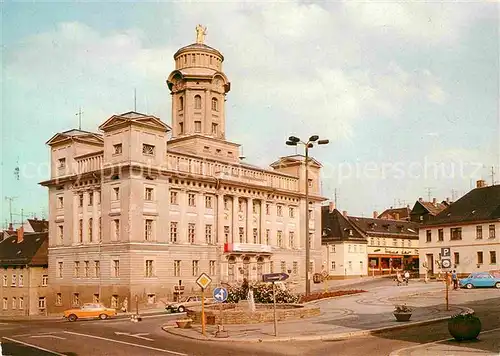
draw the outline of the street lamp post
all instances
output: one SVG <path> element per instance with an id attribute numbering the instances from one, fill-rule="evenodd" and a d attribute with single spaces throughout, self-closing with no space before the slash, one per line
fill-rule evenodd
<path id="1" fill-rule="evenodd" d="M 310 293 L 309 264 L 310 266 L 310 244 L 309 221 L 309 176 L 308 172 L 309 150 L 310 148 L 314 147 L 314 141 L 319 145 L 329 144 L 329 139 L 322 139 L 320 140 L 318 135 L 312 135 L 306 143 L 299 138 L 294 136 L 290 136 L 286 142 L 286 145 L 292 146 L 296 146 L 299 144 L 304 145 L 305 149 L 305 248 L 306 252 L 305 261 L 305 281 L 306 287 L 305 294 L 307 297 Z"/>

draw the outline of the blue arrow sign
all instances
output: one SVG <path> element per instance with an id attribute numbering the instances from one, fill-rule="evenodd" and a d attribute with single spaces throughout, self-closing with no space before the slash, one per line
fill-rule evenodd
<path id="1" fill-rule="evenodd" d="M 219 288 L 215 288 L 213 292 L 213 296 L 216 302 L 223 302 L 227 300 L 228 294 L 227 290 L 225 288 L 217 287 Z"/>

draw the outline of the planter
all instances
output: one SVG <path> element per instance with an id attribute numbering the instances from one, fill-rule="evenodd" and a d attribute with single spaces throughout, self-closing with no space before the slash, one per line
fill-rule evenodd
<path id="1" fill-rule="evenodd" d="M 467 315 L 461 315 L 451 318 L 448 323 L 448 329 L 451 335 L 458 341 L 473 340 L 477 338 L 480 333 L 482 328 L 480 319 L 474 315 L 469 314 Z"/>
<path id="2" fill-rule="evenodd" d="M 412 313 L 393 313 L 396 318 L 397 321 L 400 322 L 409 321 L 411 317 Z"/>
<path id="3" fill-rule="evenodd" d="M 178 328 L 186 329 L 187 328 L 191 328 L 192 320 L 193 319 L 183 319 L 179 320 L 176 320 L 176 325 L 177 323 Z"/>

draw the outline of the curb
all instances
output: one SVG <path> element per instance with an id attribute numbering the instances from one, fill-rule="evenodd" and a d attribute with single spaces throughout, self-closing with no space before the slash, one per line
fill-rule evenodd
<path id="1" fill-rule="evenodd" d="M 358 337 L 378 334 L 389 331 L 409 328 L 417 326 L 426 325 L 449 319 L 452 316 L 446 316 L 432 319 L 419 321 L 398 325 L 384 327 L 366 330 L 361 330 L 349 332 L 318 335 L 310 336 L 301 336 L 277 337 L 272 339 L 254 338 L 247 338 L 243 339 L 237 338 L 219 338 L 202 336 L 202 335 L 197 336 L 183 335 L 172 331 L 178 328 L 172 327 L 162 326 L 162 330 L 172 335 L 198 341 L 227 342 L 253 343 L 272 342 L 308 341 L 336 341 L 354 337 Z M 460 308 L 469 313 L 474 313 L 473 309 L 465 307 Z"/>
<path id="2" fill-rule="evenodd" d="M 36 322 L 61 321 L 66 321 L 66 319 L 62 316 L 38 316 L 26 317 L 28 316 L 19 317 L 5 318 L 3 320 L 0 316 L 0 322 L 6 322 L 4 323 L 15 322 L 23 322 L 27 321 Z M 160 311 L 155 311 L 153 312 L 145 312 L 140 314 L 143 318 L 145 317 L 147 318 L 149 317 L 168 315 L 168 313 L 164 313 Z M 117 320 L 131 318 L 131 316 L 136 314 L 130 313 L 128 314 L 120 314 L 114 317 L 108 320 Z M 182 314 L 181 312 L 177 314 Z"/>
<path id="3" fill-rule="evenodd" d="M 343 295 L 330 297 L 316 300 L 311 301 L 303 303 L 302 304 L 303 306 L 317 303 L 341 298 L 352 297 L 362 295 L 365 293 L 370 293 L 366 290 L 361 292 Z"/>

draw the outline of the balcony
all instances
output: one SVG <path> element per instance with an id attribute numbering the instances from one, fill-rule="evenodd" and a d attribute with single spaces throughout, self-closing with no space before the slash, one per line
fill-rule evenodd
<path id="1" fill-rule="evenodd" d="M 225 243 L 224 246 L 224 253 L 229 253 L 233 252 L 240 253 L 268 253 L 266 254 L 272 253 L 272 246 L 260 244 L 242 243 Z"/>

